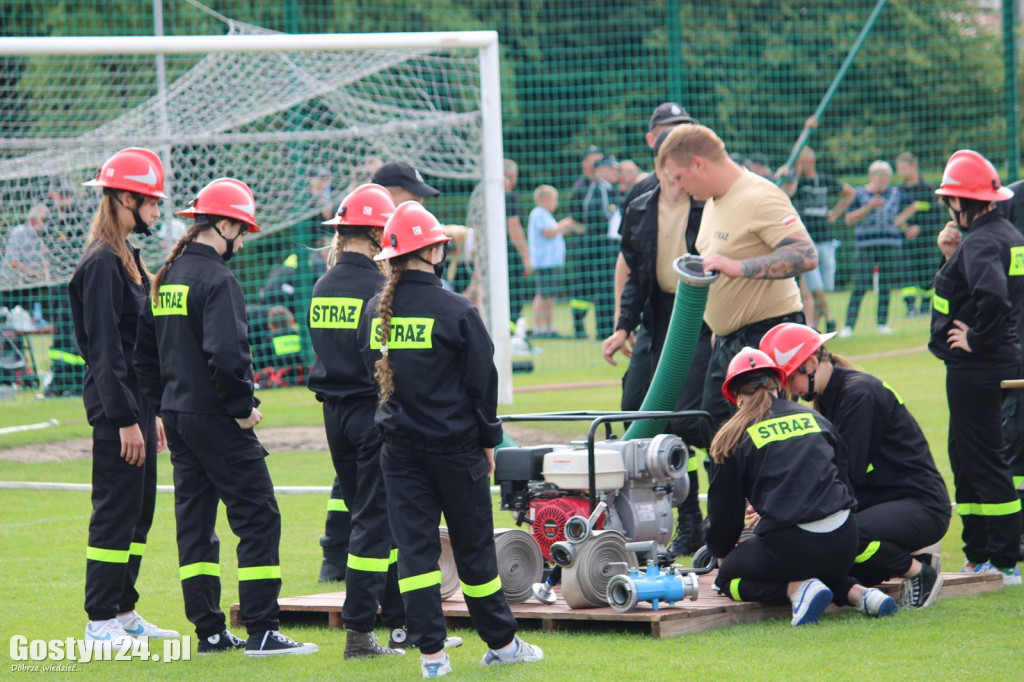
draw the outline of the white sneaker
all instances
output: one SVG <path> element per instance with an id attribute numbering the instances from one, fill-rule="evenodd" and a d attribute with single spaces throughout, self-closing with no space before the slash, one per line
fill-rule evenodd
<path id="1" fill-rule="evenodd" d="M 508 664 L 526 662 L 536 662 L 541 660 L 545 657 L 541 648 L 527 643 L 517 636 L 513 639 L 516 647 L 513 653 L 509 654 L 503 654 L 498 651 L 489 649 L 482 658 L 481 664 L 485 666 L 500 664 Z"/>
<path id="2" fill-rule="evenodd" d="M 817 622 L 832 600 L 833 595 L 830 589 L 821 581 L 812 578 L 803 582 L 790 598 L 793 606 L 793 614 L 791 622 L 794 627 Z"/>
<path id="3" fill-rule="evenodd" d="M 452 672 L 452 668 L 449 655 L 446 653 L 441 659 L 430 659 L 421 656 L 421 670 L 423 678 L 428 678 L 444 676 Z"/>
<path id="4" fill-rule="evenodd" d="M 90 621 L 86 626 L 84 639 L 104 648 L 119 648 L 129 643 L 133 640 L 126 632 L 117 618 L 112 618 L 106 621 Z"/>
<path id="5" fill-rule="evenodd" d="M 180 637 L 180 633 L 173 630 L 161 628 L 147 621 L 136 612 L 133 611 L 125 616 L 118 616 L 117 619 L 127 634 L 134 638 L 145 637 L 153 639 L 167 639 Z"/>
<path id="6" fill-rule="evenodd" d="M 861 611 L 866 615 L 876 617 L 882 617 L 894 615 L 898 610 L 898 605 L 892 597 L 876 588 L 867 588 L 862 595 Z"/>
<path id="7" fill-rule="evenodd" d="M 841 338 L 849 338 L 853 336 L 853 329 L 848 326 L 844 326 L 840 331 L 838 336 Z"/>
<path id="8" fill-rule="evenodd" d="M 887 325 L 879 325 L 877 328 L 877 333 L 880 335 L 891 335 L 894 331 Z"/>

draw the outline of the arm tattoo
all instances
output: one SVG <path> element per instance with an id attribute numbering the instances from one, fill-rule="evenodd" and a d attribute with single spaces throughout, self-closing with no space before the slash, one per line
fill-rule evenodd
<path id="1" fill-rule="evenodd" d="M 814 268 L 817 260 L 816 248 L 805 233 L 783 239 L 771 253 L 761 256 L 750 258 L 742 261 L 743 277 L 759 279 L 783 279 L 796 276 Z"/>

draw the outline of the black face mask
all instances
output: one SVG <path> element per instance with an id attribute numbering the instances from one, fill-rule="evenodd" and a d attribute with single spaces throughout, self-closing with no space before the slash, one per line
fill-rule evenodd
<path id="1" fill-rule="evenodd" d="M 234 242 L 241 235 L 241 230 L 233 237 L 229 239 L 221 232 L 217 225 L 213 225 L 213 228 L 217 233 L 227 244 L 227 250 L 221 255 L 223 262 L 227 263 L 234 256 Z"/>
<path id="2" fill-rule="evenodd" d="M 133 228 L 133 233 L 145 236 L 152 236 L 150 225 L 143 220 L 140 214 L 139 209 L 144 202 L 146 197 L 138 194 L 133 194 L 136 200 L 136 207 L 130 210 L 135 221 Z M 124 207 L 127 208 L 115 193 L 114 197 L 117 202 Z"/>
<path id="3" fill-rule="evenodd" d="M 443 247 L 441 261 L 433 265 L 435 275 L 439 278 L 443 278 L 448 256 L 448 247 L 447 244 Z"/>

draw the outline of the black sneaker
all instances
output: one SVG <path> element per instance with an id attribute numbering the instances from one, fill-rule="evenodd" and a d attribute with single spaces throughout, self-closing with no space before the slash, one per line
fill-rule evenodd
<path id="1" fill-rule="evenodd" d="M 216 653 L 216 652 L 239 649 L 244 649 L 246 646 L 246 642 L 238 638 L 226 629 L 220 633 L 205 637 L 199 638 L 197 650 L 199 654 Z"/>
<path id="2" fill-rule="evenodd" d="M 346 644 L 343 656 L 344 659 L 375 657 L 390 655 L 402 655 L 406 653 L 404 649 L 397 647 L 385 647 L 380 644 L 373 632 L 365 633 L 352 630 L 347 630 Z"/>
<path id="3" fill-rule="evenodd" d="M 317 645 L 310 643 L 298 643 L 276 630 L 269 630 L 251 634 L 246 644 L 245 651 L 246 656 L 296 655 L 316 653 L 318 649 Z"/>
<path id="4" fill-rule="evenodd" d="M 903 607 L 910 609 L 918 609 L 927 607 L 933 603 L 937 597 L 943 582 L 943 578 L 930 564 L 921 561 L 922 568 L 918 575 L 904 580 L 901 586 L 901 593 L 900 597 Z"/>

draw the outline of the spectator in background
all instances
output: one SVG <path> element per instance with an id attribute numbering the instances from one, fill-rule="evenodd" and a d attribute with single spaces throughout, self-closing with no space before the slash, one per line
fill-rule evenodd
<path id="1" fill-rule="evenodd" d="M 319 228 L 320 221 L 332 218 L 334 203 L 332 198 L 331 173 L 325 166 L 318 166 L 315 171 L 308 178 L 311 195 L 320 217 L 315 219 L 315 225 Z"/>
<path id="2" fill-rule="evenodd" d="M 845 217 L 846 225 L 855 227 L 854 284 L 847 311 L 845 324 L 839 336 L 844 338 L 852 336 L 864 294 L 872 287 L 873 276 L 876 266 L 879 274 L 877 320 L 877 333 L 882 334 L 892 334 L 891 328 L 887 325 L 891 290 L 895 288 L 898 278 L 903 234 L 895 222 L 900 208 L 900 191 L 889 184 L 893 174 L 891 165 L 882 160 L 877 160 L 868 167 L 868 184 L 856 189 L 855 197 Z"/>
<path id="3" fill-rule="evenodd" d="M 535 294 L 533 304 L 535 338 L 558 338 L 553 316 L 554 304 L 561 289 L 565 260 L 565 245 L 564 234 L 574 228 L 571 217 L 558 222 L 553 215 L 558 205 L 558 191 L 550 185 L 541 185 L 534 190 L 535 207 L 531 210 L 528 221 L 528 236 L 531 261 L 534 265 Z"/>
<path id="4" fill-rule="evenodd" d="M 896 226 L 903 230 L 905 239 L 902 252 L 903 274 L 903 298 L 906 305 L 906 317 L 931 314 L 931 286 L 941 254 L 936 245 L 937 237 L 942 227 L 942 211 L 934 193 L 934 187 L 923 181 L 920 175 L 916 156 L 908 151 L 896 157 L 896 171 L 902 180 L 900 190 L 900 212 L 895 220 Z"/>
<path id="5" fill-rule="evenodd" d="M 529 298 L 530 289 L 527 278 L 533 275 L 533 268 L 526 235 L 521 222 L 519 200 L 514 191 L 518 178 L 518 168 L 515 162 L 510 159 L 504 159 L 505 204 L 507 247 L 509 300 L 510 304 L 510 322 L 513 327 L 521 315 L 524 306 Z"/>
<path id="6" fill-rule="evenodd" d="M 616 210 L 616 198 L 614 186 L 618 179 L 617 164 L 613 156 L 604 156 L 594 163 L 594 180 L 590 183 L 582 204 L 583 231 L 580 240 L 581 263 L 579 268 L 574 274 L 576 289 L 572 307 L 575 338 L 589 338 L 585 328 L 585 319 L 588 308 L 593 307 L 595 312 L 595 326 L 598 339 L 602 339 L 614 332 L 614 286 L 613 279 L 618 247 L 617 242 L 609 237 L 610 221 Z"/>
<path id="7" fill-rule="evenodd" d="M 627 196 L 629 192 L 639 179 L 640 169 L 634 161 L 626 159 L 620 162 L 619 167 L 618 194 L 623 198 Z"/>
<path id="8" fill-rule="evenodd" d="M 594 171 L 594 164 L 605 155 L 596 145 L 590 145 L 584 152 L 581 158 L 581 167 L 582 173 L 573 183 L 568 205 L 569 217 L 573 219 L 573 229 L 566 235 L 583 235 L 585 225 L 583 203 L 591 185 L 595 178 Z M 586 333 L 582 326 L 582 321 L 590 305 L 589 301 L 577 295 L 577 282 L 588 263 L 588 256 L 585 252 L 585 246 L 580 239 L 571 239 L 566 242 L 567 253 L 566 274 L 573 282 L 570 303 L 575 325 L 576 316 L 580 315 L 580 326 L 575 333 L 585 339 Z"/>
<path id="9" fill-rule="evenodd" d="M 770 162 L 767 155 L 760 153 L 754 153 L 745 158 L 745 164 L 747 168 L 759 176 L 775 181 L 776 177 L 770 166 Z"/>
<path id="10" fill-rule="evenodd" d="M 438 197 L 440 191 L 426 183 L 421 173 L 411 165 L 402 161 L 390 161 L 380 166 L 372 175 L 371 182 L 385 187 L 393 197 L 396 207 L 405 201 L 415 201 L 421 203 L 427 198 Z"/>
<path id="11" fill-rule="evenodd" d="M 826 333 L 835 331 L 835 322 L 829 309 L 826 292 L 835 290 L 836 244 L 829 225 L 845 214 L 855 195 L 855 190 L 849 185 L 816 170 L 816 154 L 811 147 L 805 145 L 796 164 L 796 173 L 792 180 L 783 183 L 782 188 L 791 198 L 793 203 L 805 225 L 818 253 L 818 267 L 801 275 L 801 283 L 806 289 L 811 300 L 804 299 L 804 310 L 809 326 L 820 326 L 823 321 Z"/>
<path id="12" fill-rule="evenodd" d="M 0 280 L 7 284 L 16 285 L 28 283 L 41 283 L 49 277 L 49 266 L 47 252 L 42 237 L 50 210 L 43 203 L 32 205 L 27 215 L 27 222 L 12 229 L 8 236 L 3 259 L 0 263 Z"/>
<path id="13" fill-rule="evenodd" d="M 74 186 L 66 178 L 57 177 L 51 180 L 47 195 L 50 212 L 44 241 L 51 246 L 51 251 L 57 253 L 77 252 L 83 245 L 87 231 L 90 217 L 87 211 L 77 203 Z"/>

